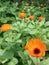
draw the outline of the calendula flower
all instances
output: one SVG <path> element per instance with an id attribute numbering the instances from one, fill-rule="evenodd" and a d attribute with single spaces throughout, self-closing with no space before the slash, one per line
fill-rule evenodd
<path id="1" fill-rule="evenodd" d="M 20 13 L 19 16 L 21 18 L 23 18 L 27 15 L 24 13 Z"/>
<path id="2" fill-rule="evenodd" d="M 41 16 L 39 17 L 39 21 L 41 21 L 45 18 L 42 16 Z"/>
<path id="3" fill-rule="evenodd" d="M 34 19 L 34 16 L 30 16 L 29 19 L 32 20 Z"/>
<path id="4" fill-rule="evenodd" d="M 11 25 L 9 24 L 3 24 L 1 27 L 1 31 L 4 32 L 5 32 L 11 29 Z"/>
<path id="5" fill-rule="evenodd" d="M 43 56 L 45 51 L 46 51 L 46 45 L 39 39 L 32 39 L 26 44 L 25 49 L 28 50 L 30 55 L 36 57 L 42 57 Z"/>

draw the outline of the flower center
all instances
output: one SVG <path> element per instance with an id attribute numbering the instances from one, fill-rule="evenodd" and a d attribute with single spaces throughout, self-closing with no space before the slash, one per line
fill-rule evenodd
<path id="1" fill-rule="evenodd" d="M 36 48 L 34 50 L 34 54 L 39 54 L 40 53 L 40 49 Z"/>

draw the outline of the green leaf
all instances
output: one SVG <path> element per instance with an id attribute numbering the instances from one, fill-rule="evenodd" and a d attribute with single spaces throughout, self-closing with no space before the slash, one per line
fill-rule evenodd
<path id="1" fill-rule="evenodd" d="M 4 60 L 2 56 L 3 56 L 4 50 L 0 49 L 0 62 L 2 63 L 4 63 L 8 60 L 6 59 Z"/>
<path id="2" fill-rule="evenodd" d="M 31 60 L 33 61 L 35 65 L 38 63 L 39 64 L 40 63 L 40 59 L 35 57 L 31 57 L 30 55 Z"/>
<path id="3" fill-rule="evenodd" d="M 0 56 L 2 56 L 4 52 L 1 48 L 0 51 Z"/>
<path id="4" fill-rule="evenodd" d="M 18 54 L 21 58 L 22 62 L 24 65 L 28 65 L 28 64 L 25 54 L 21 51 L 19 51 Z"/>
<path id="5" fill-rule="evenodd" d="M 44 19 L 43 21 L 39 22 L 39 27 L 42 27 L 45 23 Z"/>
<path id="6" fill-rule="evenodd" d="M 48 20 L 45 24 L 46 27 L 49 26 L 49 22 Z"/>
<path id="7" fill-rule="evenodd" d="M 18 33 L 16 37 L 14 38 L 19 39 L 21 35 L 21 34 L 22 33 Z"/>
<path id="8" fill-rule="evenodd" d="M 18 62 L 17 58 L 15 58 L 13 57 L 10 62 L 7 63 L 7 65 L 16 65 Z"/>
<path id="9" fill-rule="evenodd" d="M 0 12 L 4 12 L 6 10 L 6 6 L 2 7 L 0 7 Z"/>
<path id="10" fill-rule="evenodd" d="M 2 44 L 3 40 L 4 39 L 0 37 L 0 44 Z"/>
<path id="11" fill-rule="evenodd" d="M 5 59 L 11 59 L 12 58 L 14 54 L 12 50 L 5 50 L 5 51 L 2 56 L 4 60 Z"/>
<path id="12" fill-rule="evenodd" d="M 40 62 L 39 65 L 49 65 L 49 58 L 47 58 L 47 59 Z"/>
<path id="13" fill-rule="evenodd" d="M 18 43 L 22 43 L 22 41 L 23 40 L 19 39 L 15 42 Z"/>

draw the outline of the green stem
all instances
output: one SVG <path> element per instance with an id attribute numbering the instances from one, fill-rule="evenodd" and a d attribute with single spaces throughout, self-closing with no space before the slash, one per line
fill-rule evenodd
<path id="1" fill-rule="evenodd" d="M 39 65 L 39 58 L 36 58 L 36 65 Z"/>

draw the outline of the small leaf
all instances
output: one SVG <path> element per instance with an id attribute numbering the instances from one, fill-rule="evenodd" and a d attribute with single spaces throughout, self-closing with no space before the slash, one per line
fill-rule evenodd
<path id="1" fill-rule="evenodd" d="M 35 57 L 31 57 L 30 55 L 31 60 L 33 61 L 35 65 L 38 63 L 39 64 L 40 63 L 40 59 Z M 37 61 L 38 61 L 38 62 L 37 63 Z"/>
<path id="2" fill-rule="evenodd" d="M 49 22 L 48 20 L 45 24 L 46 27 L 49 26 Z"/>
<path id="3" fill-rule="evenodd" d="M 21 51 L 18 52 L 18 53 L 21 58 L 22 62 L 24 65 L 28 65 L 28 64 L 25 54 Z"/>
<path id="4" fill-rule="evenodd" d="M 3 57 L 2 55 L 3 59 L 11 59 L 12 58 L 14 54 L 12 50 L 7 50 L 3 53 Z"/>
<path id="5" fill-rule="evenodd" d="M 9 65 L 16 65 L 18 62 L 17 58 L 15 58 L 13 57 L 9 63 L 6 64 Z"/>
<path id="6" fill-rule="evenodd" d="M 47 58 L 47 59 L 40 62 L 39 65 L 49 65 L 49 58 Z"/>

